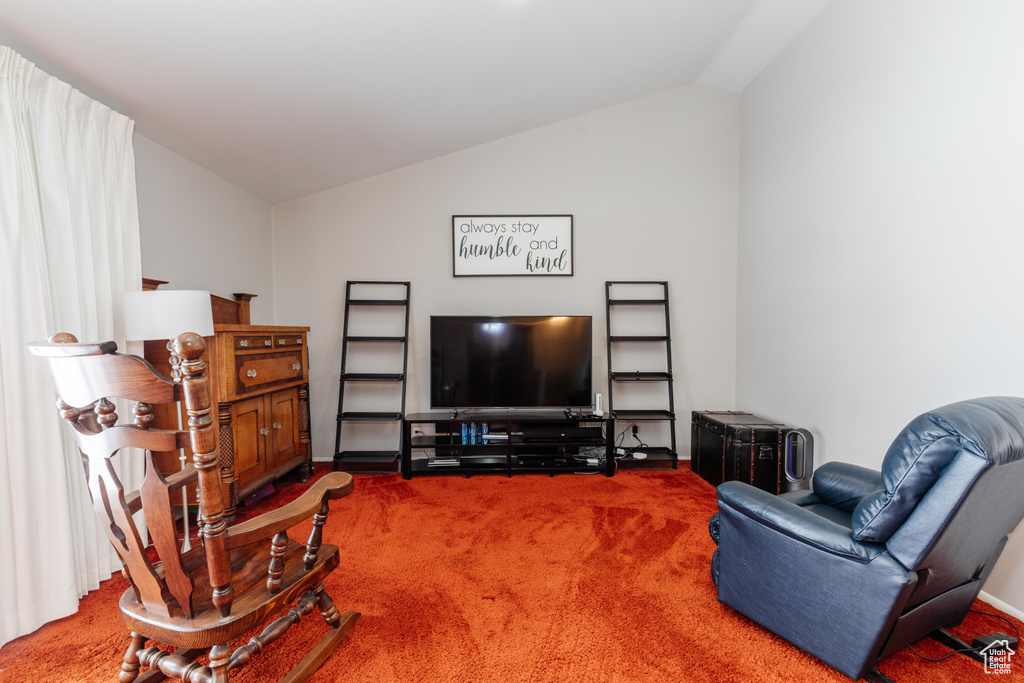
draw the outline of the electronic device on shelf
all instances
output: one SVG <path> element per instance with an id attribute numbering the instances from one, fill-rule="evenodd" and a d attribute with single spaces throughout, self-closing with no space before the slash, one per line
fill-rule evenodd
<path id="1" fill-rule="evenodd" d="M 490 433 L 482 436 L 483 443 L 486 443 L 492 441 L 508 441 L 509 435 L 505 433 Z"/>
<path id="2" fill-rule="evenodd" d="M 497 409 L 521 408 L 560 409 L 590 409 L 592 392 L 592 316 L 431 316 L 430 327 L 431 368 L 430 375 L 431 407 L 449 409 L 472 408 Z"/>
<path id="3" fill-rule="evenodd" d="M 556 424 L 549 425 L 529 425 L 523 427 L 523 439 L 527 441 L 556 441 L 564 439 L 575 441 L 591 439 L 599 441 L 603 438 L 604 432 L 601 426 L 591 427 Z"/>

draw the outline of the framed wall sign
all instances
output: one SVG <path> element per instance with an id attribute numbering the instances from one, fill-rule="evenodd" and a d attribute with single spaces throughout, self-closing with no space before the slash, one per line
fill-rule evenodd
<path id="1" fill-rule="evenodd" d="M 457 277 L 472 276 L 573 276 L 573 215 L 452 215 L 453 276 Z"/>

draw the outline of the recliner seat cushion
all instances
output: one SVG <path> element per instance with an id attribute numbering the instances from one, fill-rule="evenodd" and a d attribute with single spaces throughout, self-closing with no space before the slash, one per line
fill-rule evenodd
<path id="1" fill-rule="evenodd" d="M 884 543 L 906 520 L 914 508 L 937 480 L 943 471 L 963 447 L 962 437 L 954 427 L 937 415 L 930 413 L 918 417 L 905 428 L 892 444 L 884 457 L 881 470 L 883 489 L 866 496 L 854 509 L 851 520 L 853 538 L 859 541 Z"/>

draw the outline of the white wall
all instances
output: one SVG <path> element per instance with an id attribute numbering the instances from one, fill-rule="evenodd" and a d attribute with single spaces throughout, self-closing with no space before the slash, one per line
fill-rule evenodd
<path id="1" fill-rule="evenodd" d="M 591 314 L 595 324 L 595 391 L 606 390 L 604 282 L 609 279 L 669 280 L 674 332 L 674 364 L 680 452 L 688 452 L 688 416 L 691 408 L 730 407 L 734 400 L 735 268 L 738 161 L 738 97 L 702 85 L 675 89 L 283 204 L 273 208 L 277 323 L 311 325 L 310 346 L 313 457 L 323 460 L 333 456 L 345 282 L 349 280 L 411 280 L 412 286 L 409 411 L 429 409 L 428 317 L 434 313 L 514 314 Z M 575 215 L 575 277 L 452 278 L 451 215 L 455 214 L 523 214 L 566 213 Z"/>
<path id="2" fill-rule="evenodd" d="M 251 304 L 251 323 L 270 324 L 274 322 L 273 297 L 273 269 L 270 207 L 250 194 L 211 172 L 136 133 L 134 140 L 144 277 L 169 281 L 163 289 L 204 289 L 230 299 L 235 291 L 258 294 Z"/>
<path id="3" fill-rule="evenodd" d="M 1024 363 L 1020 362 L 1024 319 L 1021 315 L 1024 191 L 1024 81 L 1019 74 L 1024 58 L 1024 4 L 1014 1 L 833 0 L 799 37 L 742 94 L 737 366 L 737 407 L 813 430 L 819 461 L 844 460 L 877 467 L 890 441 L 910 419 L 929 408 L 980 395 L 1024 395 Z M 1017 530 L 984 590 L 1024 611 L 1024 530 Z"/>

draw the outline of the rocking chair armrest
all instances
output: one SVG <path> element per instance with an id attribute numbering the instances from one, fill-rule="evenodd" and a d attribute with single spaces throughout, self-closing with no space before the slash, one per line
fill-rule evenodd
<path id="1" fill-rule="evenodd" d="M 163 479 L 169 492 L 172 492 L 196 481 L 198 477 L 198 472 L 195 468 L 193 463 L 187 463 L 185 468 L 179 471 L 167 476 Z M 143 508 L 141 490 L 137 490 L 125 495 L 125 502 L 130 514 L 134 515 Z"/>
<path id="2" fill-rule="evenodd" d="M 165 476 L 168 491 L 174 491 L 197 480 L 199 471 L 195 469 L 194 463 L 188 462 L 183 469 Z"/>
<path id="3" fill-rule="evenodd" d="M 125 495 L 125 502 L 130 514 L 134 515 L 140 510 L 142 509 L 142 499 L 140 491 L 134 491 Z"/>
<path id="4" fill-rule="evenodd" d="M 350 474 L 342 472 L 331 472 L 320 479 L 296 499 L 286 505 L 235 525 L 228 528 L 226 534 L 226 544 L 228 548 L 235 548 L 247 545 L 257 541 L 272 537 L 318 512 L 325 501 L 344 497 L 353 491 L 354 483 Z"/>

